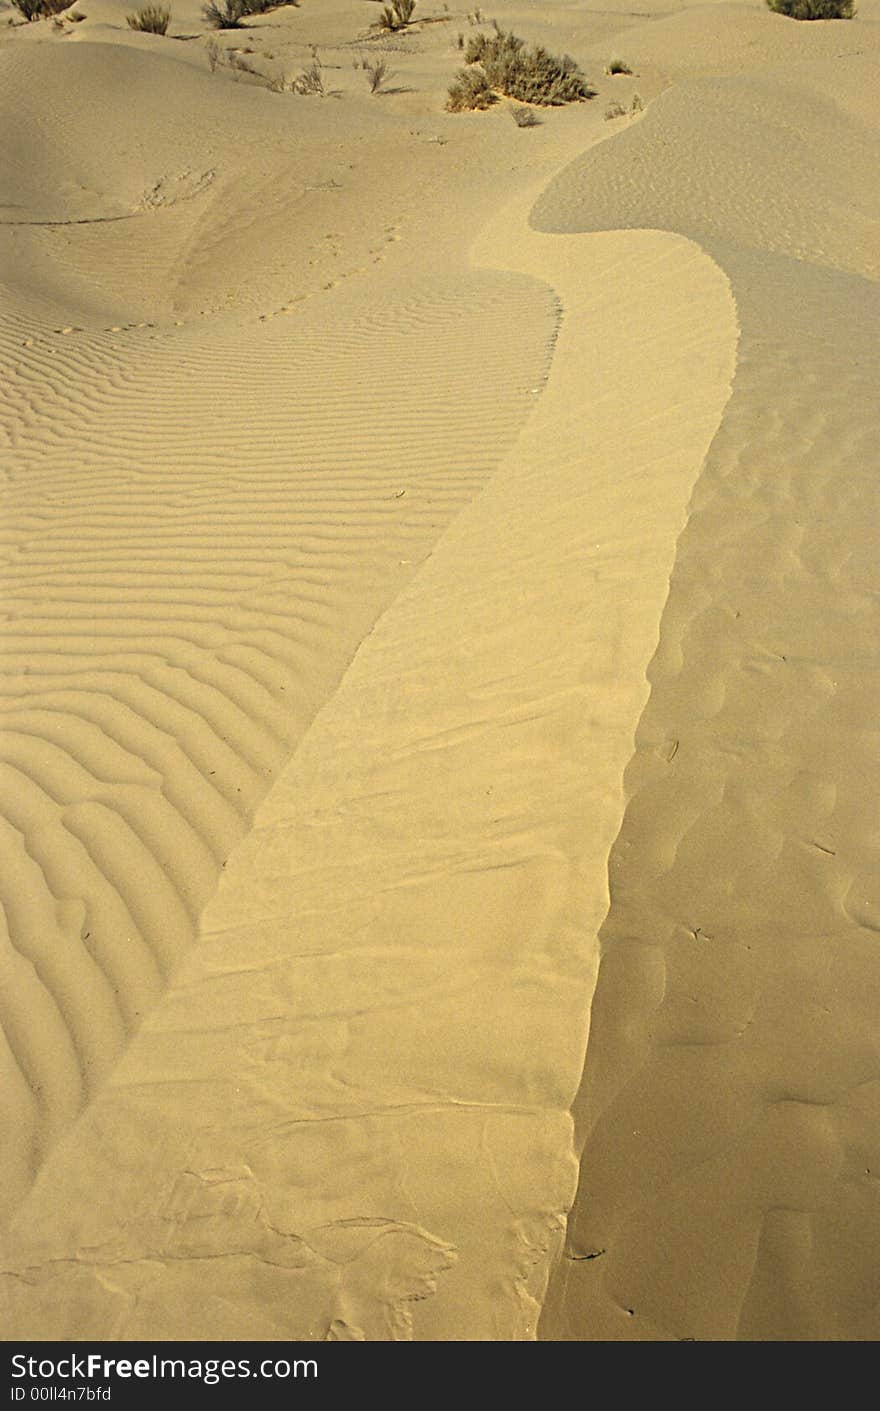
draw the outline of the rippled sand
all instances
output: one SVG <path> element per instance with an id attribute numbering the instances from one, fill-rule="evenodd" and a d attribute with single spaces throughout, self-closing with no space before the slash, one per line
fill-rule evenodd
<path id="1" fill-rule="evenodd" d="M 199 6 L 177 6 L 168 38 L 132 33 L 116 0 L 82 0 L 85 22 L 0 29 L 6 190 L 0 192 L 3 604 L 1 1097 L 4 1335 L 29 1338 L 550 1340 L 869 1340 L 877 1335 L 880 925 L 876 831 L 878 233 L 875 92 L 880 10 L 868 0 L 855 21 L 798 25 L 754 3 L 632 14 L 497 0 L 498 21 L 581 61 L 599 96 L 521 131 L 504 109 L 456 116 L 442 111 L 467 16 L 428 6 L 408 35 L 377 39 L 361 0 L 301 0 L 220 37 L 264 75 L 301 69 L 319 44 L 330 96 L 272 93 L 256 75 L 209 67 Z M 359 62 L 382 51 L 395 73 L 372 97 Z M 616 54 L 634 74 L 602 73 Z"/>

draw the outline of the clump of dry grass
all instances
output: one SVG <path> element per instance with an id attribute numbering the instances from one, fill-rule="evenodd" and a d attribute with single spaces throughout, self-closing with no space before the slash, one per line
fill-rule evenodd
<path id="1" fill-rule="evenodd" d="M 618 58 L 612 58 L 605 69 L 606 76 L 626 75 L 628 76 L 632 74 L 632 70 L 626 62 Z"/>
<path id="2" fill-rule="evenodd" d="M 380 59 L 374 62 L 367 60 L 363 61 L 363 68 L 366 74 L 371 94 L 380 93 L 383 83 L 391 76 L 386 60 Z"/>
<path id="3" fill-rule="evenodd" d="M 312 63 L 291 82 L 291 91 L 297 94 L 304 95 L 325 96 L 326 90 L 324 82 L 322 66 L 319 60 L 315 58 Z"/>
<path id="4" fill-rule="evenodd" d="M 46 17 L 56 17 L 68 8 L 73 0 L 11 0 L 14 6 L 27 22 Z M 69 18 L 76 18 L 74 15 Z"/>
<path id="5" fill-rule="evenodd" d="M 458 112 L 476 110 L 485 110 L 497 101 L 491 86 L 481 69 L 461 69 L 449 87 L 446 105 L 447 111 Z"/>
<path id="6" fill-rule="evenodd" d="M 634 115 L 644 110 L 644 102 L 638 93 L 633 96 L 630 108 L 626 109 L 623 105 L 616 101 L 611 103 L 606 109 L 605 114 L 605 120 L 611 120 L 630 115 Z"/>
<path id="7" fill-rule="evenodd" d="M 133 30 L 164 36 L 167 32 L 171 18 L 171 12 L 169 8 L 156 5 L 147 5 L 137 11 L 126 16 L 127 26 Z"/>
<path id="8" fill-rule="evenodd" d="M 516 106 L 511 109 L 511 115 L 517 127 L 524 128 L 528 128 L 540 125 L 540 120 L 536 112 L 532 108 L 524 106 Z"/>
<path id="9" fill-rule="evenodd" d="M 262 14 L 285 5 L 298 6 L 301 0 L 207 0 L 202 11 L 205 21 L 214 29 L 229 29 L 242 27 L 242 21 L 249 16 Z"/>
<path id="10" fill-rule="evenodd" d="M 799 20 L 815 20 L 852 19 L 856 12 L 855 0 L 766 0 L 771 11 Z"/>
<path id="11" fill-rule="evenodd" d="M 377 23 L 379 27 L 391 31 L 395 31 L 405 28 L 411 21 L 417 0 L 392 0 L 392 3 L 384 8 Z"/>
<path id="12" fill-rule="evenodd" d="M 547 106 L 557 106 L 590 98 L 595 94 L 574 59 L 567 55 L 555 57 L 541 46 L 527 47 L 522 39 L 496 25 L 492 35 L 481 32 L 472 36 L 466 47 L 465 60 L 468 65 L 479 65 L 491 89 L 521 102 Z"/>
<path id="13" fill-rule="evenodd" d="M 226 29 L 241 28 L 243 19 L 248 12 L 246 6 L 246 0 L 208 0 L 202 11 L 205 21 L 212 27 L 216 29 Z"/>

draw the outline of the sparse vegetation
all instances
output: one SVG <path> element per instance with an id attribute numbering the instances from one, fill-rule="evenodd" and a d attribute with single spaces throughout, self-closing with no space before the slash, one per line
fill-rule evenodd
<path id="1" fill-rule="evenodd" d="M 206 22 L 215 29 L 230 29 L 242 27 L 242 21 L 247 13 L 246 0 L 209 0 L 203 7 L 203 15 Z"/>
<path id="2" fill-rule="evenodd" d="M 482 69 L 474 68 L 460 70 L 453 82 L 449 87 L 446 107 L 449 112 L 457 112 L 488 109 L 497 99 Z"/>
<path id="3" fill-rule="evenodd" d="M 210 70 L 213 74 L 219 65 L 223 62 L 224 51 L 222 47 L 216 39 L 212 37 L 207 41 L 206 50 Z"/>
<path id="4" fill-rule="evenodd" d="M 626 75 L 632 75 L 632 70 L 626 62 L 618 58 L 613 58 L 606 67 L 605 72 L 607 76 Z"/>
<path id="5" fill-rule="evenodd" d="M 511 32 L 506 32 L 496 25 L 492 35 L 481 32 L 471 37 L 465 51 L 465 63 L 480 66 L 489 89 L 521 102 L 547 106 L 557 106 L 595 96 L 595 92 L 590 86 L 574 59 L 567 55 L 555 57 L 541 46 L 527 48 L 524 41 Z"/>
<path id="6" fill-rule="evenodd" d="M 605 114 L 605 120 L 611 120 L 630 115 L 634 115 L 644 110 L 644 103 L 639 94 L 635 94 L 633 98 L 629 109 L 625 108 L 622 104 L 616 101 L 611 103 L 606 109 Z"/>
<path id="7" fill-rule="evenodd" d="M 524 106 L 515 106 L 510 110 L 513 119 L 518 128 L 528 128 L 536 126 L 540 124 L 540 120 L 536 112 L 532 108 Z"/>
<path id="8" fill-rule="evenodd" d="M 126 16 L 127 26 L 133 30 L 165 36 L 167 32 L 171 18 L 171 12 L 168 8 L 156 5 L 147 5 L 137 11 Z"/>
<path id="9" fill-rule="evenodd" d="M 392 0 L 391 4 L 384 7 L 378 22 L 379 27 L 391 31 L 395 31 L 405 28 L 411 21 L 417 0 Z"/>
<path id="10" fill-rule="evenodd" d="M 325 96 L 326 91 L 323 76 L 323 71 L 319 60 L 315 59 L 305 70 L 291 82 L 291 91 L 296 94 L 307 95 Z"/>
<path id="11" fill-rule="evenodd" d="M 40 17 L 42 10 L 42 0 L 11 0 L 14 6 L 24 18 L 26 21 L 30 22 Z"/>
<path id="12" fill-rule="evenodd" d="M 244 73 L 261 78 L 265 76 L 240 53 L 235 51 L 230 51 L 227 56 L 227 63 L 235 78 L 237 78 Z"/>
<path id="13" fill-rule="evenodd" d="M 852 19 L 856 12 L 855 0 L 767 0 L 767 4 L 772 11 L 797 20 L 817 20 Z"/>
<path id="14" fill-rule="evenodd" d="M 215 29 L 230 29 L 242 27 L 242 21 L 249 16 L 261 14 L 284 5 L 298 6 L 301 0 L 207 0 L 202 12 L 206 22 Z"/>
<path id="15" fill-rule="evenodd" d="M 383 84 L 390 75 L 386 60 L 380 59 L 374 62 L 367 60 L 362 64 L 366 73 L 371 93 L 376 94 L 380 92 Z"/>

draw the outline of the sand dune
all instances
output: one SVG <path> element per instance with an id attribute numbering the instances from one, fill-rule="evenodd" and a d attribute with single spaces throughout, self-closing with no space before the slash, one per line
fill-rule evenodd
<path id="1" fill-rule="evenodd" d="M 378 40 L 357 0 L 276 10 L 222 41 L 262 73 L 296 70 L 319 43 L 334 98 L 271 93 L 257 73 L 210 70 L 197 6 L 176 15 L 177 39 L 132 33 L 109 0 L 77 26 L 19 25 L 0 41 L 7 179 L 1 194 L 3 493 L 2 1063 L 3 1315 L 9 1337 L 491 1340 L 866 1339 L 876 1335 L 876 1133 L 874 744 L 877 322 L 876 19 L 804 26 L 754 7 L 721 3 L 648 16 L 498 0 L 498 19 L 583 60 L 600 96 L 521 132 L 505 113 L 444 114 L 461 14 Z M 358 64 L 365 47 L 399 69 L 392 92 L 371 99 Z M 606 103 L 638 92 L 648 111 L 605 122 Z M 636 72 L 603 79 L 600 60 L 617 52 Z"/>

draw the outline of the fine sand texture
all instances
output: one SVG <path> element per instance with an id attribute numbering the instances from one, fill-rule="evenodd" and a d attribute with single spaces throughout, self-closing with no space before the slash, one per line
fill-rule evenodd
<path id="1" fill-rule="evenodd" d="M 3 448 L 0 859 L 0 1328 L 7 1339 L 870 1340 L 880 1335 L 880 860 L 878 854 L 880 207 L 877 104 L 880 2 L 866 0 L 855 20 L 799 24 L 755 3 L 644 8 L 500 0 L 484 16 L 581 63 L 597 95 L 519 128 L 505 99 L 485 113 L 443 110 L 475 12 L 421 0 L 407 30 L 382 34 L 370 0 L 302 0 L 214 32 L 191 0 L 174 6 L 167 36 L 132 31 L 120 0 L 77 0 L 82 18 L 24 20 L 0 7 L 0 439 Z M 324 94 L 290 92 L 290 81 L 318 62 Z M 367 63 L 389 69 L 373 93 Z"/>

